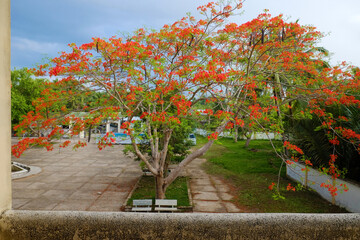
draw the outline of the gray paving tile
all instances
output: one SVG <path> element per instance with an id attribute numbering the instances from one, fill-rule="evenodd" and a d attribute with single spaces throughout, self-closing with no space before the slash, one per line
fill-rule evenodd
<path id="1" fill-rule="evenodd" d="M 112 184 L 110 184 L 108 189 L 106 190 L 110 191 L 125 192 L 129 193 L 134 187 L 134 185 L 126 186 L 119 186 Z"/>
<path id="2" fill-rule="evenodd" d="M 94 201 L 95 200 L 88 200 L 84 199 L 78 200 L 70 200 L 68 199 L 58 204 L 53 210 L 56 211 L 85 211 L 91 206 Z"/>
<path id="3" fill-rule="evenodd" d="M 94 183 L 107 183 L 109 184 L 116 180 L 118 178 L 113 177 L 98 175 L 95 176 L 90 179 L 89 178 L 89 182 Z"/>
<path id="4" fill-rule="evenodd" d="M 194 207 L 194 211 L 196 212 L 200 212 L 219 213 L 226 213 L 227 211 L 227 209 L 222 205 L 220 201 L 207 201 L 197 200 L 193 200 L 195 206 Z"/>
<path id="5" fill-rule="evenodd" d="M 86 183 L 80 182 L 76 183 L 72 182 L 61 182 L 54 186 L 54 189 L 63 190 L 76 190 L 78 189 Z"/>
<path id="6" fill-rule="evenodd" d="M 85 167 L 87 167 L 92 164 L 93 161 L 89 162 L 83 162 L 82 159 L 79 159 L 79 160 L 71 164 L 71 167 L 79 167 L 79 169 L 81 169 Z"/>
<path id="7" fill-rule="evenodd" d="M 70 162 L 64 162 L 60 161 L 62 162 L 58 161 L 60 162 L 55 162 L 50 165 L 52 166 L 67 167 L 71 166 L 73 164 Z"/>
<path id="8" fill-rule="evenodd" d="M 43 193 L 42 196 L 48 199 L 53 199 L 57 201 L 67 199 L 72 193 L 71 191 L 65 190 L 57 190 L 53 189 L 55 190 L 49 190 Z"/>
<path id="9" fill-rule="evenodd" d="M 43 167 L 42 171 L 43 169 L 43 171 L 56 172 L 62 171 L 63 167 L 61 166 L 55 166 L 52 165 L 48 166 Z"/>
<path id="10" fill-rule="evenodd" d="M 129 193 L 123 192 L 107 191 L 106 191 L 96 200 L 99 201 L 119 201 L 126 198 L 127 197 Z"/>
<path id="11" fill-rule="evenodd" d="M 191 178 L 190 183 L 191 184 L 202 186 L 212 186 L 212 182 L 211 182 L 209 177 L 206 178 L 196 179 Z"/>
<path id="12" fill-rule="evenodd" d="M 217 191 L 216 188 L 210 185 L 199 185 L 191 184 L 190 187 L 192 191 L 192 192 L 196 193 L 205 192 L 215 192 Z"/>
<path id="13" fill-rule="evenodd" d="M 242 211 L 233 203 L 229 202 L 223 202 L 223 204 L 224 204 L 227 211 L 227 212 L 232 213 L 238 213 Z"/>
<path id="14" fill-rule="evenodd" d="M 103 173 L 100 175 L 107 177 L 114 177 L 114 178 L 118 177 L 121 173 L 120 172 L 116 172 L 114 173 Z"/>
<path id="15" fill-rule="evenodd" d="M 134 176 L 130 177 L 120 177 L 116 178 L 114 182 L 111 184 L 113 185 L 120 188 L 123 187 L 133 186 L 138 182 L 139 178 L 140 177 Z"/>
<path id="16" fill-rule="evenodd" d="M 92 191 L 92 190 L 96 191 L 100 191 L 102 192 L 106 190 L 109 186 L 109 184 L 99 183 L 85 183 L 80 189 L 80 190 L 85 191 Z"/>
<path id="17" fill-rule="evenodd" d="M 218 185 L 215 184 L 216 188 L 218 192 L 225 192 L 223 193 L 227 192 L 231 192 L 231 191 L 230 187 L 224 184 Z"/>
<path id="18" fill-rule="evenodd" d="M 16 180 L 12 180 L 12 188 L 13 190 L 20 189 L 24 189 L 31 184 L 32 184 L 32 182 L 28 182 L 18 179 Z"/>
<path id="19" fill-rule="evenodd" d="M 132 173 L 124 172 L 119 175 L 121 177 L 140 177 L 144 174 L 142 172 Z"/>
<path id="20" fill-rule="evenodd" d="M 215 177 L 212 177 L 212 181 L 213 181 L 215 185 L 220 185 L 218 186 L 224 185 L 224 182 L 221 180 Z"/>
<path id="21" fill-rule="evenodd" d="M 97 200 L 99 201 L 95 201 L 92 206 L 87 209 L 90 211 L 120 211 L 120 206 L 121 208 L 122 204 L 119 200 Z"/>
<path id="22" fill-rule="evenodd" d="M 98 198 L 99 196 L 96 191 L 85 191 L 77 190 L 66 199 L 72 200 L 76 199 L 85 200 L 94 200 Z"/>
<path id="23" fill-rule="evenodd" d="M 24 205 L 32 200 L 33 199 L 20 198 L 16 198 L 12 200 L 12 208 L 14 209 L 18 209 Z"/>
<path id="24" fill-rule="evenodd" d="M 101 174 L 105 174 L 109 173 L 110 174 L 115 173 L 119 174 L 126 171 L 124 168 L 117 168 L 119 167 L 113 168 L 114 167 L 110 168 L 104 169 L 101 171 Z"/>
<path id="25" fill-rule="evenodd" d="M 24 210 L 53 210 L 58 203 L 58 202 L 52 200 L 52 199 L 43 198 L 39 198 L 37 199 L 33 199 L 24 205 L 19 208 L 19 209 Z"/>
<path id="26" fill-rule="evenodd" d="M 12 194 L 13 198 L 28 198 L 32 199 L 37 198 L 43 193 L 47 190 L 39 189 L 22 189 L 19 191 L 12 191 Z"/>
<path id="27" fill-rule="evenodd" d="M 25 188 L 30 189 L 42 189 L 46 190 L 54 188 L 56 184 L 52 183 L 37 182 L 33 182 L 35 183 L 32 183 Z"/>
<path id="28" fill-rule="evenodd" d="M 202 192 L 198 193 L 194 193 L 193 195 L 193 199 L 198 200 L 220 200 L 220 198 L 216 192 Z"/>
<path id="29" fill-rule="evenodd" d="M 72 175 L 82 170 L 83 168 L 69 166 L 67 167 L 63 167 L 61 171 L 62 172 L 68 172 L 72 173 Z"/>
<path id="30" fill-rule="evenodd" d="M 225 201 L 229 201 L 233 199 L 234 197 L 234 196 L 228 193 L 224 192 L 219 192 L 220 198 Z"/>
<path id="31" fill-rule="evenodd" d="M 88 166 L 91 167 L 109 167 L 109 164 L 107 163 L 92 163 Z"/>
<path id="32" fill-rule="evenodd" d="M 84 170 L 85 171 L 80 171 L 72 175 L 73 176 L 75 177 L 80 176 L 91 177 L 95 176 L 99 174 L 97 170 L 97 172 Z"/>
<path id="33" fill-rule="evenodd" d="M 70 182 L 77 183 L 77 182 L 79 183 L 84 182 L 82 183 L 87 182 L 92 178 L 88 176 L 71 176 L 69 177 L 65 179 L 64 178 L 64 182 Z"/>

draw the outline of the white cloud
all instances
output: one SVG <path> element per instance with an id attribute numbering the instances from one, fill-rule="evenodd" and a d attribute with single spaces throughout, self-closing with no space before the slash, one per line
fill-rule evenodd
<path id="1" fill-rule="evenodd" d="M 356 15 L 353 15 L 349 17 L 349 22 L 351 23 L 360 24 L 360 14 Z"/>
<path id="2" fill-rule="evenodd" d="M 42 54 L 46 54 L 56 52 L 62 47 L 62 44 L 61 44 L 54 42 L 42 42 L 33 40 L 26 38 L 16 37 L 12 37 L 11 44 L 12 44 L 12 48 L 17 51 L 23 51 L 34 52 Z"/>

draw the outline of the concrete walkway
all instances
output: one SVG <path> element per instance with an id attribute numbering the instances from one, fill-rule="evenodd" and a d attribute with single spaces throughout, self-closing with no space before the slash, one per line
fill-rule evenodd
<path id="1" fill-rule="evenodd" d="M 70 148 L 55 150 L 48 152 L 43 149 L 32 149 L 26 152 L 20 159 L 15 158 L 11 159 L 27 165 L 37 166 L 42 168 L 42 172 L 36 175 L 19 179 L 12 180 L 13 209 L 30 210 L 66 210 L 89 211 L 119 211 L 121 206 L 125 204 L 127 197 L 142 174 L 139 164 L 123 154 L 122 149 L 125 147 L 118 145 L 107 148 L 101 151 L 98 150 L 96 144 L 90 143 L 87 147 L 78 149 L 76 152 Z"/>
<path id="2" fill-rule="evenodd" d="M 217 177 L 206 174 L 204 170 L 200 166 L 207 160 L 203 159 L 194 159 L 186 168 L 186 172 L 190 179 L 190 189 L 192 196 L 194 206 L 193 209 L 194 212 L 221 213 L 238 213 L 243 211 L 236 206 L 232 201 L 234 199 L 234 195 L 232 194 L 230 186 Z"/>

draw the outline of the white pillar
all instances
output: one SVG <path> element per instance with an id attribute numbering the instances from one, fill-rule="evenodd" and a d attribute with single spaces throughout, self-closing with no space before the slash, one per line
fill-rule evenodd
<path id="1" fill-rule="evenodd" d="M 118 133 L 120 133 L 121 129 L 121 122 L 122 121 L 118 120 Z"/>
<path id="2" fill-rule="evenodd" d="M 79 134 L 79 138 L 82 139 L 86 138 L 85 137 L 85 131 L 81 131 Z"/>
<path id="3" fill-rule="evenodd" d="M 107 120 L 106 125 L 106 133 L 110 132 L 110 122 L 111 121 Z"/>
<path id="4" fill-rule="evenodd" d="M 69 126 L 68 135 L 71 136 L 73 131 L 72 132 L 73 124 L 73 120 L 70 120 L 69 122 Z"/>
<path id="5" fill-rule="evenodd" d="M 11 192 L 11 86 L 10 46 L 10 0 L 0 0 L 0 85 L 1 83 L 0 92 L 0 163 L 0 214 L 5 210 L 10 209 L 12 197 Z"/>

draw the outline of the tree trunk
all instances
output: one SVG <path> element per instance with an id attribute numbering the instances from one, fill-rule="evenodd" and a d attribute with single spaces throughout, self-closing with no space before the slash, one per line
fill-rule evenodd
<path id="1" fill-rule="evenodd" d="M 88 141 L 89 143 L 91 139 L 91 135 L 92 125 L 90 125 L 88 131 Z"/>
<path id="2" fill-rule="evenodd" d="M 156 191 L 156 198 L 159 199 L 165 199 L 165 191 L 164 178 L 161 176 L 157 176 L 155 177 Z"/>
<path id="3" fill-rule="evenodd" d="M 234 132 L 234 142 L 237 143 L 238 139 L 238 130 L 239 126 L 237 125 L 235 125 Z"/>
<path id="4" fill-rule="evenodd" d="M 251 140 L 251 136 L 250 138 L 247 138 L 245 145 L 246 149 L 249 145 Z"/>
<path id="5" fill-rule="evenodd" d="M 249 133 L 249 136 L 246 136 L 247 139 L 245 145 L 246 149 L 249 145 L 251 140 L 252 132 L 251 130 Z"/>

